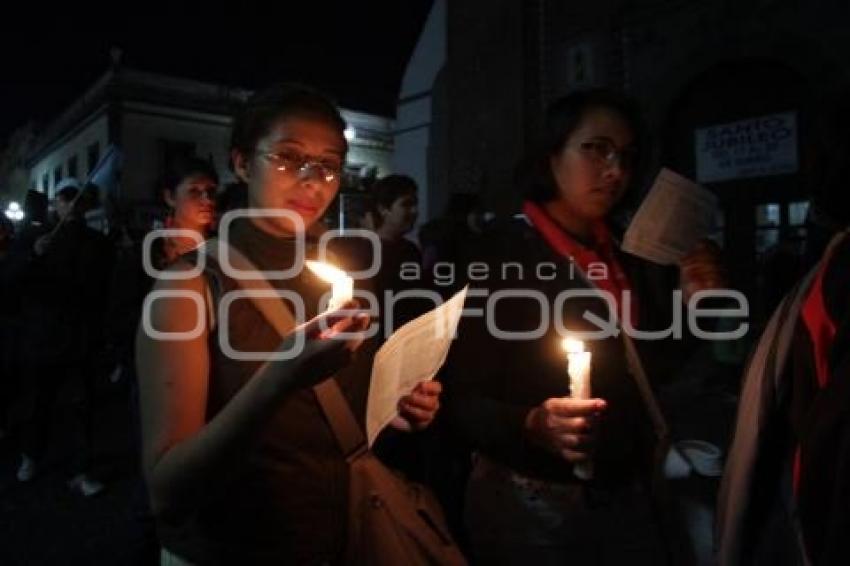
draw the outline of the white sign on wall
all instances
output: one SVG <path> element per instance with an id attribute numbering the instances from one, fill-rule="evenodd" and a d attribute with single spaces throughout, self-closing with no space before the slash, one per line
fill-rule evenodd
<path id="1" fill-rule="evenodd" d="M 798 169 L 796 113 L 786 112 L 701 128 L 695 130 L 695 147 L 697 171 L 697 180 L 701 183 L 793 173 Z"/>

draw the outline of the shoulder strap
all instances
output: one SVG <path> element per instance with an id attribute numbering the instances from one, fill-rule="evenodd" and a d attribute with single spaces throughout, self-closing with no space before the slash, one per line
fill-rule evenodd
<path id="1" fill-rule="evenodd" d="M 351 462 L 367 451 L 366 438 L 338 384 L 333 377 L 317 385 L 313 388 L 319 403 L 333 431 L 339 446 L 347 460 Z"/>
<path id="2" fill-rule="evenodd" d="M 221 246 L 228 246 L 228 260 L 233 267 L 240 271 L 248 271 L 257 273 L 257 277 L 246 278 L 242 277 L 234 279 L 243 290 L 265 292 L 267 295 L 259 295 L 255 294 L 248 296 L 255 306 L 278 333 L 283 336 L 289 333 L 296 325 L 296 321 L 289 310 L 276 294 L 277 292 L 271 285 L 266 278 L 262 277 L 259 270 L 251 261 L 235 248 L 217 238 L 213 238 L 206 241 L 200 249 L 209 256 L 221 264 Z"/>
<path id="3" fill-rule="evenodd" d="M 204 295 L 206 307 L 207 323 L 207 328 L 211 336 L 217 326 L 217 322 L 216 309 L 224 289 L 220 274 L 214 269 L 207 264 L 203 269 L 204 279 Z M 195 248 L 181 255 L 179 259 L 189 261 L 193 266 L 197 266 L 199 261 L 199 248 Z M 163 238 L 159 238 L 154 241 L 154 246 L 163 243 Z"/>
<path id="4" fill-rule="evenodd" d="M 258 310 L 281 336 L 288 334 L 296 325 L 294 318 L 281 300 L 274 295 L 275 291 L 266 278 L 260 276 L 260 272 L 246 256 L 225 242 L 216 238 L 206 241 L 201 250 L 220 264 L 221 246 L 228 246 L 228 258 L 232 266 L 237 270 L 254 272 L 258 275 L 247 278 L 234 278 L 238 285 L 245 290 L 264 291 L 269 295 L 249 295 L 250 299 Z M 348 461 L 352 461 L 366 451 L 366 438 L 336 380 L 332 377 L 313 387 L 317 399 L 330 425 L 339 446 Z"/>
<path id="5" fill-rule="evenodd" d="M 620 328 L 620 334 L 623 340 L 629 374 L 635 381 L 640 395 L 649 415 L 656 436 L 663 444 L 669 437 L 669 427 L 654 393 L 634 341 L 628 334 Z M 598 289 L 594 282 L 586 276 L 580 265 L 570 259 L 569 260 L 576 268 L 577 272 L 588 287 L 592 289 Z"/>
<path id="6" fill-rule="evenodd" d="M 660 439 L 667 439 L 669 436 L 669 427 L 665 419 L 655 396 L 633 340 L 626 332 L 621 332 L 623 339 L 629 372 L 634 378 L 640 394 L 649 414 L 656 436 Z"/>

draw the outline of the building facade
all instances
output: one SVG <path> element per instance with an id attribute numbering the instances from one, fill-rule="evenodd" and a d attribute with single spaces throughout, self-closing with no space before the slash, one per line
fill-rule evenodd
<path id="1" fill-rule="evenodd" d="M 53 197 L 57 186 L 63 179 L 71 177 L 83 182 L 93 180 L 100 186 L 102 199 L 110 206 L 119 207 L 138 216 L 137 221 L 145 223 L 160 207 L 156 181 L 164 166 L 174 155 L 190 153 L 209 160 L 218 170 L 222 184 L 235 180 L 229 168 L 228 150 L 233 112 L 251 93 L 242 89 L 143 72 L 116 66 L 108 71 L 80 98 L 47 127 L 38 140 L 30 158 L 30 186 Z M 350 179 L 363 174 L 388 174 L 391 165 L 393 121 L 388 118 L 342 108 L 342 114 L 348 125 L 346 133 L 350 147 L 346 165 Z"/>
<path id="2" fill-rule="evenodd" d="M 700 182 L 716 194 L 721 205 L 718 221 L 737 285 L 757 295 L 760 274 L 754 272 L 780 247 L 797 254 L 807 236 L 805 222 L 814 180 L 806 165 L 817 134 L 815 125 L 823 119 L 830 100 L 847 88 L 850 62 L 839 54 L 850 51 L 850 34 L 845 33 L 850 7 L 846 2 L 788 0 L 704 1 L 671 0 L 576 2 L 553 0 L 467 0 L 447 3 L 447 62 L 446 66 L 449 146 L 438 166 L 448 171 L 450 187 L 475 186 L 493 209 L 502 212 L 514 210 L 520 201 L 512 183 L 513 167 L 538 128 L 542 110 L 549 100 L 577 89 L 606 86 L 623 90 L 637 99 L 643 109 L 652 149 L 647 172 L 639 190 L 646 190 L 662 165 Z"/>
<path id="3" fill-rule="evenodd" d="M 443 70 L 446 62 L 446 0 L 435 0 L 403 76 L 397 108 L 394 135 L 393 169 L 397 172 L 411 176 L 417 183 L 419 189 L 418 200 L 418 225 L 442 213 L 447 197 L 445 169 L 432 166 L 440 162 L 440 151 L 447 146 L 446 131 L 438 127 L 438 121 L 446 117 L 435 105 L 444 99 L 441 95 L 445 85 Z"/>

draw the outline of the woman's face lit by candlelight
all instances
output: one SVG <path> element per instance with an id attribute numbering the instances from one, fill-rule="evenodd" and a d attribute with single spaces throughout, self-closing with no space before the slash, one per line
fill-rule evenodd
<path id="1" fill-rule="evenodd" d="M 635 135 L 625 118 L 615 111 L 607 108 L 590 108 L 584 112 L 577 128 L 570 134 L 560 151 L 550 157 L 550 167 L 558 191 L 555 199 L 546 204 L 550 213 L 560 220 L 569 219 L 568 227 L 579 233 L 584 233 L 587 227 L 594 222 L 604 219 L 622 197 L 631 179 L 633 160 Z"/>
<path id="2" fill-rule="evenodd" d="M 164 189 L 164 199 L 174 212 L 174 218 L 178 226 L 205 232 L 213 224 L 215 209 L 215 200 L 217 189 L 217 181 L 202 173 L 194 173 L 184 178 L 173 190 Z"/>
<path id="3" fill-rule="evenodd" d="M 237 175 L 248 184 L 248 198 L 250 208 L 269 210 L 286 210 L 300 217 L 300 224 L 287 217 L 263 217 L 254 219 L 258 226 L 275 235 L 292 235 L 301 229 L 309 227 L 320 219 L 338 191 L 346 153 L 346 143 L 342 134 L 329 122 L 320 118 L 294 115 L 277 119 L 266 134 L 258 140 L 252 154 L 246 155 L 236 149 L 232 154 Z"/>

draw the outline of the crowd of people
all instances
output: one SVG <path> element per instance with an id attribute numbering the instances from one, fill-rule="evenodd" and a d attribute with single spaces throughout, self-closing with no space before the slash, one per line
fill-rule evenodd
<path id="1" fill-rule="evenodd" d="M 349 543 L 349 455 L 341 450 L 316 388 L 331 379 L 360 424 L 364 423 L 373 359 L 387 332 L 364 339 L 360 333 L 372 322 L 355 297 L 340 310 L 325 310 L 320 301 L 330 285 L 304 268 L 287 277 L 273 277 L 316 257 L 325 214 L 340 189 L 348 149 L 344 121 L 332 101 L 308 87 L 286 84 L 255 93 L 235 118 L 229 151 L 236 183 L 221 191 L 217 170 L 203 159 L 185 155 L 168 163 L 155 189 L 167 213 L 163 231 L 148 249 L 125 224 L 105 235 L 86 226 L 84 213 L 94 205 L 94 187 L 67 186 L 57 191 L 52 219 L 42 193 L 28 194 L 24 226 L 0 225 L 2 369 L 0 431 L 19 447 L 18 481 L 36 481 L 51 437 L 51 416 L 67 383 L 77 390 L 73 455 L 67 474 L 69 488 L 89 497 L 109 488 L 92 475 L 93 382 L 113 377 L 130 382 L 128 405 L 142 465 L 141 505 L 156 528 L 150 539 L 162 564 L 331 564 L 343 562 Z M 483 223 L 481 202 L 473 195 L 454 196 L 445 218 L 420 230 L 420 249 L 409 237 L 416 222 L 418 188 L 412 178 L 397 173 L 374 181 L 359 226 L 375 232 L 380 248 L 344 236 L 331 240 L 330 253 L 347 272 L 379 262 L 376 276 L 355 282 L 357 290 L 375 292 L 381 310 L 392 293 L 421 290 L 444 296 L 468 285 L 468 309 L 480 308 L 487 316 L 463 316 L 445 365 L 435 379 L 426 376 L 398 402 L 398 415 L 379 437 L 373 450 L 385 463 L 432 486 L 439 497 L 456 540 L 472 564 L 679 564 L 697 560 L 677 547 L 676 510 L 669 504 L 663 471 L 670 437 L 654 393 L 674 377 L 701 342 L 693 336 L 649 341 L 614 332 L 584 343 L 592 358 L 590 395 L 579 399 L 565 375 L 564 333 L 592 333 L 591 318 L 624 321 L 641 330 L 667 329 L 674 316 L 673 290 L 681 289 L 683 305 L 696 293 L 727 286 L 718 246 L 698 244 L 677 266 L 659 266 L 621 251 L 617 221 L 626 196 L 635 194 L 639 167 L 649 149 L 637 106 L 619 93 L 596 90 L 573 93 L 549 105 L 539 139 L 520 160 L 516 186 L 523 203 L 514 216 Z M 847 340 L 850 317 L 847 296 L 848 239 L 839 234 L 809 282 L 789 294 L 757 347 L 745 373 L 743 403 L 721 495 L 720 558 L 724 564 L 747 564 L 782 544 L 796 549 L 789 563 L 834 564 L 847 557 L 848 504 Z M 233 301 L 221 317 L 222 298 L 246 285 L 204 242 L 228 250 L 229 261 L 265 274 L 291 314 L 279 325 L 258 300 Z M 397 328 L 434 305 L 415 295 L 377 323 Z M 787 426 L 768 447 L 752 431 L 777 424 L 751 420 L 758 401 Z M 744 497 L 763 476 L 785 504 L 784 532 L 771 518 L 783 513 L 768 496 Z M 435 285 L 429 268 L 441 262 L 470 267 L 448 286 Z M 215 236 L 223 213 L 244 208 L 252 212 L 234 218 Z M 773 347 L 791 319 L 793 346 Z M 304 345 L 293 358 L 275 356 L 298 341 Z M 578 299 L 558 302 L 563 291 L 580 291 Z M 570 267 L 544 273 L 539 265 Z M 788 374 L 778 386 L 773 371 Z M 419 278 L 402 276 L 413 265 Z M 765 390 L 782 389 L 766 402 Z"/>

